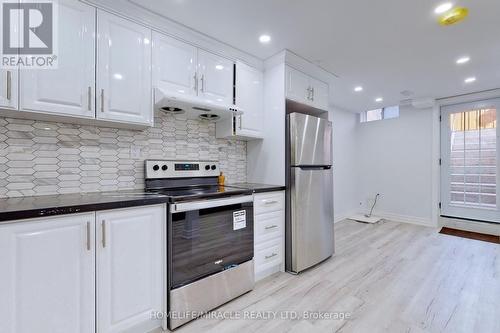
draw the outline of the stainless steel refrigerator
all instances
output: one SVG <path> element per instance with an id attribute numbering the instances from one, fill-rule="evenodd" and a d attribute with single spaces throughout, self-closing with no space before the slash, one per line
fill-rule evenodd
<path id="1" fill-rule="evenodd" d="M 332 140 L 332 124 L 328 120 L 300 113 L 289 113 L 287 117 L 286 133 L 287 137 L 286 154 L 287 158 L 286 221 L 286 240 L 285 245 L 286 271 L 294 273 L 298 273 L 321 262 L 329 257 L 334 253 L 333 202 Z"/>

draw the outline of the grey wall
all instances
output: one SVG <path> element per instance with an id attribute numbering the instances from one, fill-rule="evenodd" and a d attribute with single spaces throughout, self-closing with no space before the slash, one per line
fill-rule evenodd
<path id="1" fill-rule="evenodd" d="M 143 164 L 145 159 L 156 159 L 195 160 L 200 159 L 219 160 L 221 169 L 226 175 L 226 182 L 246 181 L 246 141 L 215 139 L 215 124 L 196 120 L 189 120 L 184 116 L 174 116 L 157 113 L 155 117 L 155 127 L 140 131 L 27 120 L 0 117 L 0 197 L 12 197 L 64 193 L 85 192 L 140 188 L 144 187 L 144 169 Z M 131 159 L 130 146 L 141 147 L 141 158 Z"/>

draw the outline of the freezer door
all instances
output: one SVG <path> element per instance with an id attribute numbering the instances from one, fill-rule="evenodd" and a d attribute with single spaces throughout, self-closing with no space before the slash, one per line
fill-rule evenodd
<path id="1" fill-rule="evenodd" d="M 291 247 L 286 246 L 291 252 L 291 266 L 286 269 L 293 272 L 299 272 L 320 262 L 332 255 L 334 251 L 333 204 L 333 176 L 331 168 L 302 168 L 297 167 L 291 168 L 290 205 L 290 217 L 289 226 L 291 231 L 288 235 Z"/>
<path id="2" fill-rule="evenodd" d="M 332 124 L 327 120 L 299 113 L 290 113 L 289 118 L 290 162 L 290 166 L 311 165 L 332 165 Z"/>

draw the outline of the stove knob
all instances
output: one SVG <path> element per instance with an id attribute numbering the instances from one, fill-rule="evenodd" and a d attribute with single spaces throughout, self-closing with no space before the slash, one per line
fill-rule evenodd
<path id="1" fill-rule="evenodd" d="M 169 168 L 168 167 L 167 165 L 163 165 L 162 168 L 163 171 L 165 171 Z"/>
<path id="2" fill-rule="evenodd" d="M 205 170 L 208 170 L 206 171 L 210 170 L 210 165 L 207 164 L 205 167 Z"/>
<path id="3" fill-rule="evenodd" d="M 211 170 L 215 170 L 216 169 L 216 165 L 212 165 L 211 168 Z"/>
<path id="4" fill-rule="evenodd" d="M 153 168 L 154 171 L 158 171 L 159 169 L 159 165 L 154 165 Z"/>

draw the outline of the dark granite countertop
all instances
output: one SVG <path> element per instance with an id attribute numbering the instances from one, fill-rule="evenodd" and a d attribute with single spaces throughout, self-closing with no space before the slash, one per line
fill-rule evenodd
<path id="1" fill-rule="evenodd" d="M 0 223 L 15 220 L 48 216 L 67 214 L 113 209 L 164 203 L 167 203 L 167 197 L 159 194 L 146 192 L 142 190 L 124 190 L 120 191 L 100 192 L 53 195 L 12 198 L 0 199 Z"/>
<path id="2" fill-rule="evenodd" d="M 240 188 L 249 189 L 256 193 L 268 192 L 285 190 L 286 187 L 281 185 L 259 184 L 261 183 L 234 183 L 230 184 L 226 184 L 226 186 L 231 187 L 236 187 Z"/>

